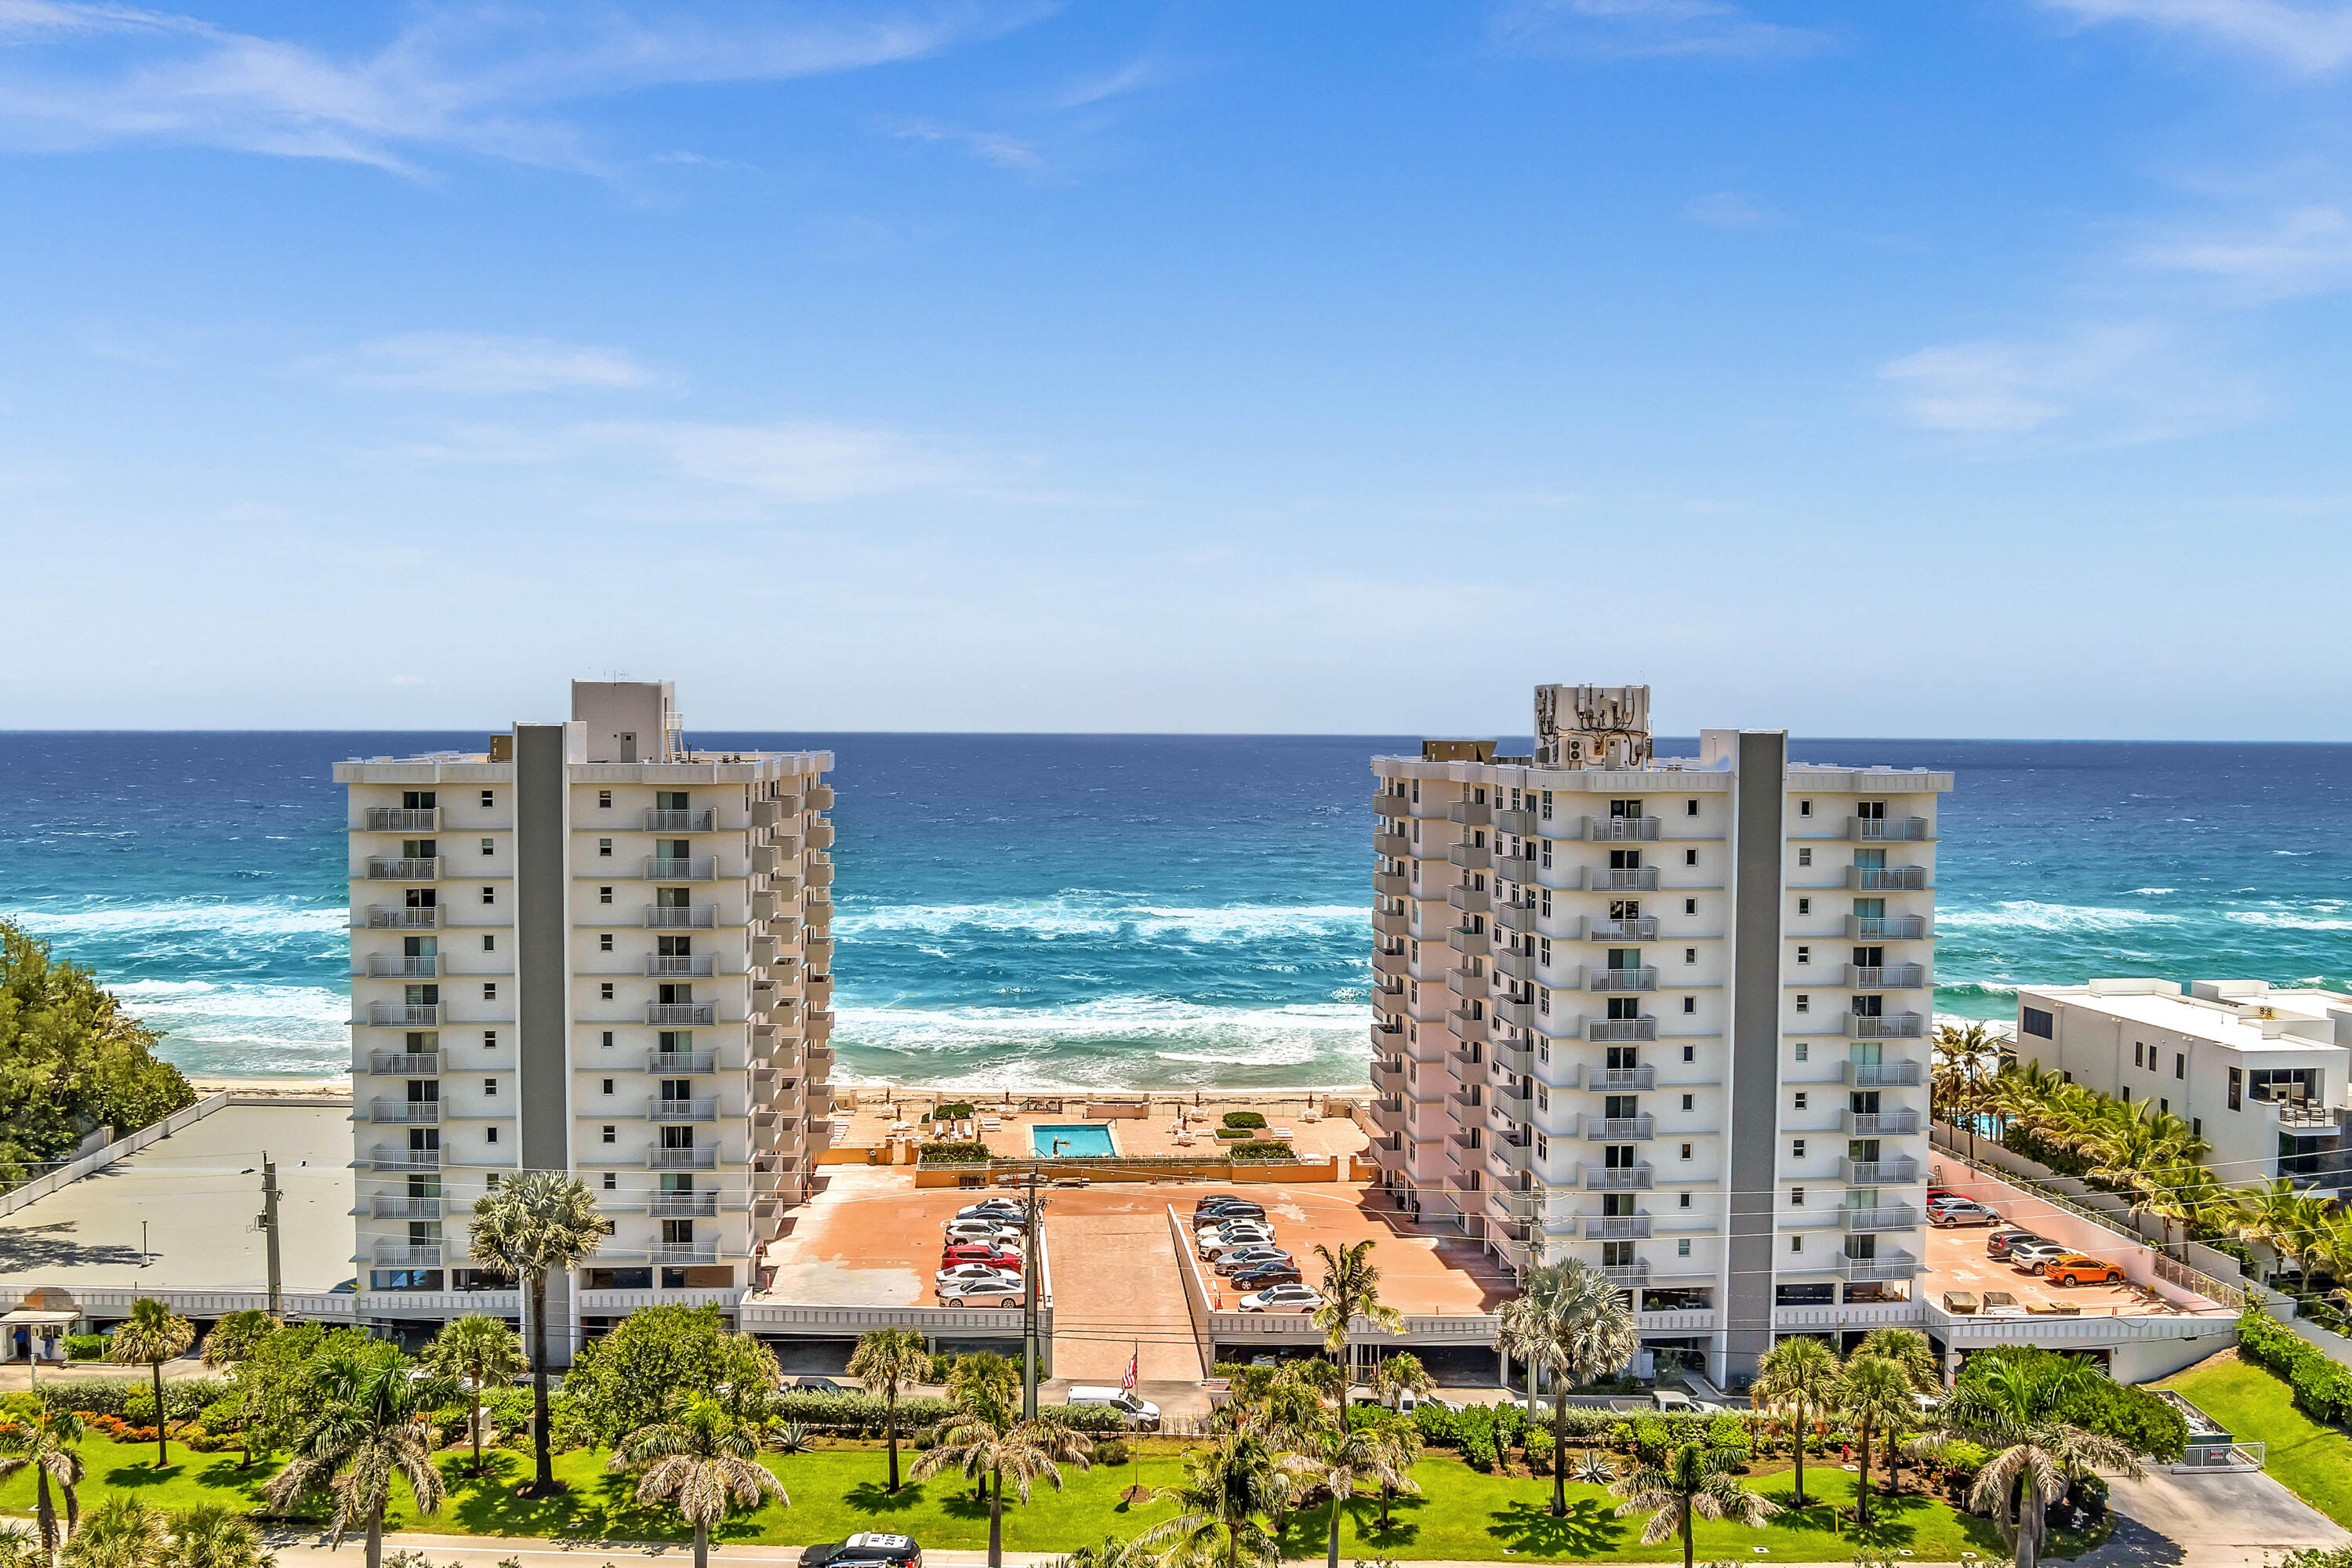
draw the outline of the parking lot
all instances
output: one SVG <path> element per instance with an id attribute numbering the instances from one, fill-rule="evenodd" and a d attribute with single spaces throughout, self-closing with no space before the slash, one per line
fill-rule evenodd
<path id="1" fill-rule="evenodd" d="M 2029 1314 L 2050 1314 L 2053 1308 L 2066 1308 L 2078 1316 L 2181 1315 L 2185 1310 L 2132 1284 L 2059 1286 L 1986 1255 L 1986 1237 L 2010 1226 L 1928 1229 L 1925 1234 L 1926 1273 L 1920 1283 L 1941 1304 L 1944 1295 L 1956 1291 L 1973 1293 L 1981 1300 L 1987 1291 L 2008 1291 Z M 2108 1258 L 2118 1262 L 2130 1245 L 2118 1239 L 2118 1248 Z M 2214 1306 L 2210 1312 L 2227 1315 L 2229 1309 Z"/>

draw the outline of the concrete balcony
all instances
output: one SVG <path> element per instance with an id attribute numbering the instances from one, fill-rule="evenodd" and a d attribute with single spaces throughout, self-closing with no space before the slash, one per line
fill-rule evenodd
<path id="1" fill-rule="evenodd" d="M 1494 858 L 1491 849 L 1486 847 L 1457 844 L 1448 847 L 1447 859 L 1454 867 L 1470 870 L 1486 870 L 1491 868 Z"/>
<path id="2" fill-rule="evenodd" d="M 679 858 L 648 857 L 643 862 L 642 878 L 650 880 L 685 881 L 704 881 L 716 879 L 716 861 L 709 858 Z"/>
<path id="3" fill-rule="evenodd" d="M 1494 1000 L 1489 1003 L 1489 1010 L 1493 1017 L 1516 1028 L 1529 1029 L 1536 1027 L 1537 1003 L 1506 1000 Z"/>
<path id="4" fill-rule="evenodd" d="M 646 1073 L 661 1075 L 688 1075 L 709 1074 L 716 1070 L 716 1052 L 709 1050 L 698 1051 L 665 1051 L 656 1049 L 646 1052 L 645 1058 Z"/>
<path id="5" fill-rule="evenodd" d="M 1536 906 L 1532 903 L 1499 900 L 1493 902 L 1489 912 L 1492 922 L 1496 929 L 1515 932 L 1524 937 L 1535 934 L 1539 919 Z"/>
<path id="6" fill-rule="evenodd" d="M 1376 856 L 1390 859 L 1405 858 L 1412 853 L 1411 839 L 1402 834 L 1378 831 L 1373 837 L 1373 847 Z"/>
<path id="7" fill-rule="evenodd" d="M 1584 837 L 1590 842 L 1655 841 L 1659 838 L 1662 818 L 1653 816 L 1623 817 L 1589 816 L 1584 820 Z"/>
<path id="8" fill-rule="evenodd" d="M 384 930 L 435 930 L 437 925 L 437 909 L 433 907 L 416 908 L 373 906 L 366 910 L 365 924 L 369 929 Z"/>
<path id="9" fill-rule="evenodd" d="M 1934 837 L 1929 822 L 1921 816 L 1880 818 L 1850 817 L 1846 819 L 1847 837 L 1850 841 L 1874 843 L 1927 840 Z"/>
<path id="10" fill-rule="evenodd" d="M 695 1192 L 653 1194 L 645 1211 L 653 1219 L 716 1217 L 718 1194 L 714 1192 Z"/>
<path id="11" fill-rule="evenodd" d="M 1907 1039 L 1923 1037 L 1927 1019 L 1916 1012 L 1874 1016 L 1848 1012 L 1845 1016 L 1845 1033 L 1847 1037 L 1856 1039 Z"/>
<path id="12" fill-rule="evenodd" d="M 363 830 L 373 832 L 407 832 L 437 833 L 440 827 L 438 808 L 368 807 L 363 814 Z"/>
<path id="13" fill-rule="evenodd" d="M 1393 1056 L 1404 1049 L 1404 1031 L 1402 1025 L 1376 1022 L 1370 1026 L 1370 1039 L 1371 1047 L 1376 1056 Z"/>
<path id="14" fill-rule="evenodd" d="M 1448 904 L 1465 914 L 1486 914 L 1491 908 L 1492 897 L 1488 890 L 1457 886 L 1448 890 L 1446 897 Z"/>
<path id="15" fill-rule="evenodd" d="M 1525 837 L 1533 837 L 1538 831 L 1538 813 L 1532 808 L 1497 808 L 1491 812 L 1492 826 L 1497 832 Z"/>
<path id="16" fill-rule="evenodd" d="M 644 831 L 659 833 L 714 831 L 715 817 L 713 811 L 707 809 L 669 810 L 647 807 L 644 813 Z"/>
<path id="17" fill-rule="evenodd" d="M 1444 1019 L 1446 1027 L 1465 1044 L 1474 1043 L 1484 1044 L 1486 1038 L 1486 1019 L 1482 1016 L 1474 1016 L 1463 1011 L 1457 1010 L 1447 1013 Z"/>
<path id="18" fill-rule="evenodd" d="M 1916 1134 L 1920 1130 L 1920 1118 L 1916 1110 L 1906 1108 L 1875 1112 L 1861 1112 L 1849 1110 L 1841 1110 L 1841 1120 L 1843 1131 L 1849 1137 L 1872 1138 Z"/>
<path id="19" fill-rule="evenodd" d="M 651 1026 L 712 1026 L 718 1022 L 716 1003 L 648 1003 L 646 1006 L 646 1023 Z"/>
<path id="20" fill-rule="evenodd" d="M 1446 972 L 1446 984 L 1448 991 L 1467 1000 L 1482 1002 L 1487 998 L 1489 984 L 1487 976 L 1482 973 L 1474 973 L 1466 968 L 1453 968 Z"/>
<path id="21" fill-rule="evenodd" d="M 1657 1020 L 1652 1016 L 1633 1019 L 1593 1018 L 1585 1020 L 1585 1038 L 1591 1043 L 1622 1043 L 1657 1039 Z"/>
<path id="22" fill-rule="evenodd" d="M 1626 969 L 1586 968 L 1583 973 L 1585 990 L 1595 993 L 1622 993 L 1653 992 L 1656 991 L 1657 971 L 1652 965 Z"/>
<path id="23" fill-rule="evenodd" d="M 374 1266 L 385 1268 L 438 1268 L 442 1266 L 444 1248 L 438 1245 L 415 1245 L 378 1241 L 373 1247 L 371 1255 Z"/>
<path id="24" fill-rule="evenodd" d="M 414 881 L 430 881 L 441 879 L 442 858 L 370 857 L 366 859 L 364 875 L 368 879 Z"/>
<path id="25" fill-rule="evenodd" d="M 1407 1132 L 1407 1114 L 1402 1104 L 1392 1101 L 1375 1100 L 1370 1107 L 1370 1115 L 1374 1124 L 1382 1133 L 1393 1136 Z"/>
<path id="26" fill-rule="evenodd" d="M 378 1124 L 437 1125 L 440 1121 L 440 1107 L 437 1100 L 420 1101 L 383 1100 L 371 1101 L 369 1120 Z"/>
<path id="27" fill-rule="evenodd" d="M 1636 868 L 1596 868 L 1590 870 L 1587 890 L 1607 892 L 1635 891 L 1656 891 L 1660 886 L 1658 868 L 1650 867 Z"/>
<path id="28" fill-rule="evenodd" d="M 1447 820 L 1458 826 L 1482 827 L 1490 826 L 1492 818 L 1492 807 L 1486 803 L 1459 801 L 1448 805 L 1445 815 Z"/>
<path id="29" fill-rule="evenodd" d="M 445 1201 L 441 1196 L 375 1195 L 370 1201 L 370 1217 L 381 1220 L 437 1220 L 443 1217 Z"/>
<path id="30" fill-rule="evenodd" d="M 1839 1163 L 1839 1178 L 1848 1185 L 1869 1187 L 1907 1184 L 1919 1179 L 1919 1170 L 1916 1161 L 1907 1157 L 1873 1161 L 1860 1161 L 1841 1157 Z"/>
<path id="31" fill-rule="evenodd" d="M 1482 957 L 1487 956 L 1491 949 L 1491 935 L 1484 930 L 1474 931 L 1466 927 L 1454 927 L 1447 932 L 1448 946 L 1466 956 Z"/>
<path id="32" fill-rule="evenodd" d="M 646 1168 L 655 1170 L 708 1170 L 717 1168 L 719 1149 L 715 1144 L 679 1148 L 656 1148 L 646 1151 Z"/>
<path id="33" fill-rule="evenodd" d="M 1404 819 L 1412 815 L 1411 804 L 1407 796 L 1383 790 L 1376 792 L 1371 800 L 1371 809 L 1376 816 L 1396 819 Z"/>
<path id="34" fill-rule="evenodd" d="M 1926 940 L 1930 926 L 1926 917 L 1915 914 L 1880 917 L 1846 916 L 1845 931 L 1848 940 L 1872 942 Z"/>
<path id="35" fill-rule="evenodd" d="M 373 978 L 435 978 L 437 973 L 436 955 L 370 954 L 367 963 L 367 974 Z"/>
<path id="36" fill-rule="evenodd" d="M 1905 1280 L 1913 1278 L 1919 1271 L 1919 1261 L 1914 1255 L 1899 1251 L 1877 1254 L 1871 1258 L 1860 1258 L 1841 1255 L 1836 1259 L 1838 1275 L 1848 1281 L 1865 1282 Z"/>
<path id="37" fill-rule="evenodd" d="M 1850 890 L 1868 892 L 1927 890 L 1930 886 L 1928 869 L 1921 867 L 1898 867 L 1871 868 L 1850 866 L 1845 868 L 1845 883 Z"/>
<path id="38" fill-rule="evenodd" d="M 1474 1171 L 1456 1171 L 1446 1174 L 1447 1184 L 1458 1192 L 1475 1194 L 1484 1190 L 1480 1174 Z"/>
<path id="39" fill-rule="evenodd" d="M 809 785 L 803 795 L 805 809 L 812 811 L 831 810 L 835 803 L 835 793 L 832 786 L 821 784 Z"/>
<path id="40" fill-rule="evenodd" d="M 1845 984 L 1852 989 L 1862 991 L 1876 991 L 1921 988 L 1927 984 L 1926 967 L 1917 963 L 1873 966 L 1849 964 L 1845 966 Z"/>
<path id="41" fill-rule="evenodd" d="M 667 1264 L 714 1264 L 719 1258 L 719 1243 L 714 1239 L 706 1242 L 675 1243 L 655 1243 L 645 1249 L 650 1261 Z"/>
<path id="42" fill-rule="evenodd" d="M 1895 1088 L 1913 1088 L 1921 1085 L 1923 1073 L 1922 1065 L 1916 1061 L 1884 1061 L 1877 1063 L 1861 1063 L 1849 1060 L 1842 1064 L 1842 1080 L 1852 1088 L 1867 1089 Z"/>
<path id="43" fill-rule="evenodd" d="M 1920 1212 L 1907 1204 L 1870 1207 L 1845 1206 L 1839 1210 L 1840 1224 L 1846 1232 L 1857 1234 L 1909 1231 L 1918 1228 L 1921 1221 Z"/>
<path id="44" fill-rule="evenodd" d="M 1377 1058 L 1370 1066 L 1370 1079 L 1375 1094 L 1402 1095 L 1406 1084 L 1406 1070 L 1401 1063 Z"/>
<path id="45" fill-rule="evenodd" d="M 369 1005 L 367 1020 L 370 1026 L 413 1027 L 438 1027 L 441 1021 L 441 1006 L 436 1004 L 415 1005 L 398 1003 L 375 1002 Z"/>
<path id="46" fill-rule="evenodd" d="M 1503 1070 L 1523 1077 L 1532 1073 L 1536 1058 L 1533 1050 L 1527 1047 L 1489 1041 L 1488 1051 L 1491 1065 Z"/>
<path id="47" fill-rule="evenodd" d="M 644 973 L 646 976 L 661 978 L 680 977 L 713 977 L 716 973 L 714 954 L 656 954 L 646 957 Z"/>
<path id="48" fill-rule="evenodd" d="M 1540 1218 L 1545 1194 L 1539 1191 L 1516 1191 L 1492 1187 L 1488 1192 L 1488 1206 L 1491 1211 L 1510 1224 L 1520 1225 L 1532 1223 Z"/>
<path id="49" fill-rule="evenodd" d="M 1490 955 L 1492 970 L 1496 973 L 1528 984 L 1534 983 L 1538 977 L 1538 958 L 1534 952 L 1496 948 Z"/>
<path id="50" fill-rule="evenodd" d="M 1628 1068 L 1585 1067 L 1582 1072 L 1582 1088 L 1592 1092 L 1621 1092 L 1650 1091 L 1655 1089 L 1655 1068 L 1645 1064 Z"/>
<path id="51" fill-rule="evenodd" d="M 1589 1142 L 1620 1142 L 1648 1141 L 1654 1137 L 1654 1119 L 1648 1112 L 1629 1117 L 1591 1117 L 1584 1120 L 1584 1134 Z"/>
<path id="52" fill-rule="evenodd" d="M 1617 1192 L 1652 1190 L 1655 1170 L 1646 1163 L 1628 1166 L 1612 1166 L 1587 1164 L 1581 1166 L 1582 1186 L 1589 1191 Z"/>
<path id="53" fill-rule="evenodd" d="M 410 1053 L 412 1052 L 370 1052 L 368 1070 L 373 1074 L 391 1076 L 427 1077 L 439 1074 L 443 1069 L 443 1055 L 437 1052 Z"/>
<path id="54" fill-rule="evenodd" d="M 1496 1086 L 1488 1089 L 1488 1101 L 1494 1112 L 1511 1121 L 1523 1123 L 1528 1121 L 1532 1112 L 1532 1095 L 1517 1089 Z"/>
<path id="55" fill-rule="evenodd" d="M 437 1148 L 415 1149 L 396 1145 L 374 1145 L 369 1162 L 372 1169 L 381 1172 L 439 1172 L 442 1163 L 442 1152 Z"/>
<path id="56" fill-rule="evenodd" d="M 643 906 L 643 924 L 646 929 L 665 930 L 713 929 L 716 923 L 716 906 Z"/>
<path id="57" fill-rule="evenodd" d="M 1402 912 L 1376 911 L 1370 916 L 1373 931 L 1380 935 L 1399 938 L 1412 935 L 1410 917 Z"/>
<path id="58" fill-rule="evenodd" d="M 1629 920 L 1593 920 L 1585 932 L 1585 939 L 1596 942 L 1647 942 L 1656 939 L 1659 922 L 1654 916 Z"/>
<path id="59" fill-rule="evenodd" d="M 1524 1142 L 1505 1138 L 1496 1138 L 1490 1145 L 1490 1158 L 1498 1167 L 1514 1173 L 1524 1173 L 1532 1172 L 1534 1162 L 1533 1142 Z"/>
<path id="60" fill-rule="evenodd" d="M 1598 1216 L 1583 1218 L 1581 1225 L 1581 1234 L 1585 1240 L 1615 1240 L 1649 1238 L 1653 1233 L 1653 1217 L 1645 1214 L 1625 1216 Z"/>
<path id="61" fill-rule="evenodd" d="M 1376 896 L 1402 899 L 1411 895 L 1411 880 L 1402 874 L 1377 872 L 1372 876 L 1372 890 Z"/>
<path id="62" fill-rule="evenodd" d="M 1645 1260 L 1626 1264 L 1602 1265 L 1600 1270 L 1605 1280 L 1613 1285 L 1634 1287 L 1646 1286 L 1650 1279 L 1651 1265 Z"/>

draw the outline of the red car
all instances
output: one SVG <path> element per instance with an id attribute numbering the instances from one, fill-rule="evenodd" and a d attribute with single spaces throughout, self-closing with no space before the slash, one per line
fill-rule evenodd
<path id="1" fill-rule="evenodd" d="M 1023 1256 L 1018 1250 L 993 1247 L 980 1243 L 961 1243 L 948 1247 L 943 1252 L 941 1266 L 943 1269 L 962 1263 L 980 1263 L 1016 1272 L 1023 1268 Z"/>

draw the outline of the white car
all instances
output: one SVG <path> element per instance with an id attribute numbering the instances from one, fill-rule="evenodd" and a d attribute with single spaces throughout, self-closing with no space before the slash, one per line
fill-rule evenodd
<path id="1" fill-rule="evenodd" d="M 1024 1293 L 1024 1286 L 1017 1278 L 1000 1278 L 987 1280 L 973 1279 L 939 1286 L 940 1302 L 948 1307 L 967 1304 L 1014 1307 L 1022 1305 Z"/>
<path id="2" fill-rule="evenodd" d="M 1271 1244 L 1275 1236 L 1273 1226 L 1263 1222 L 1233 1222 L 1196 1233 L 1196 1246 L 1204 1247 L 1238 1241 L 1249 1241 L 1260 1244 Z"/>
<path id="3" fill-rule="evenodd" d="M 1289 1253 L 1271 1242 L 1249 1245 L 1219 1255 L 1214 1261 L 1214 1272 L 1221 1274 L 1237 1273 L 1245 1268 L 1264 1264 L 1295 1261 Z"/>
<path id="4" fill-rule="evenodd" d="M 982 1263 L 965 1263 L 935 1273 L 935 1284 L 944 1290 L 955 1285 L 971 1282 L 1010 1279 L 1018 1284 L 1020 1275 Z"/>
<path id="5" fill-rule="evenodd" d="M 960 1210 L 955 1217 L 960 1220 L 979 1219 L 995 1219 L 1003 1223 L 1020 1224 L 1025 1216 L 1025 1206 L 1019 1202 L 1009 1199 L 991 1199 Z"/>
<path id="6" fill-rule="evenodd" d="M 1213 1259 L 1244 1248 L 1273 1245 L 1273 1238 L 1269 1236 L 1243 1235 L 1223 1236 L 1202 1240 L 1200 1246 L 1201 1256 L 1205 1258 Z"/>
<path id="7" fill-rule="evenodd" d="M 947 1222 L 943 1227 L 946 1236 L 950 1242 L 974 1241 L 1016 1245 L 1023 1239 L 1024 1234 L 1021 1227 L 982 1219 L 959 1219 Z"/>
<path id="8" fill-rule="evenodd" d="M 1244 1311 L 1306 1311 L 1314 1310 L 1322 1304 L 1323 1299 L 1319 1292 L 1302 1284 L 1280 1284 L 1258 1293 L 1240 1298 L 1238 1309 Z"/>

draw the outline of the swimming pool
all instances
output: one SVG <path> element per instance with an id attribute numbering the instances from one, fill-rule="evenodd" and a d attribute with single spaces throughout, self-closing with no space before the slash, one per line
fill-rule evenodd
<path id="1" fill-rule="evenodd" d="M 1040 1124 L 1030 1127 L 1030 1137 L 1034 1155 L 1052 1158 L 1057 1152 L 1064 1156 L 1113 1156 L 1117 1153 L 1108 1127 L 1091 1124 Z"/>

